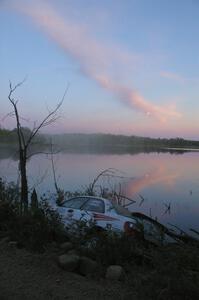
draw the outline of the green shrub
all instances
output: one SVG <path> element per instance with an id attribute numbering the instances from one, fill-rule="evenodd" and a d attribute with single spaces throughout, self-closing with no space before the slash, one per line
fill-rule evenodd
<path id="1" fill-rule="evenodd" d="M 17 214 L 19 210 L 19 201 L 18 203 L 19 196 L 19 192 L 18 188 L 14 183 L 10 183 L 8 184 L 3 181 L 1 177 L 0 180 L 0 231 L 8 231 L 10 227 L 14 226 L 14 224 L 16 220 Z"/>
<path id="2" fill-rule="evenodd" d="M 66 232 L 64 226 L 60 217 L 57 212 L 52 209 L 48 203 L 46 199 L 42 199 L 37 205 L 31 205 L 28 211 L 22 215 L 20 213 L 19 197 L 19 193 L 17 187 L 13 183 L 7 184 L 0 179 L 0 231 L 5 234 L 10 236 L 13 240 L 17 241 L 19 246 L 35 251 L 43 251 L 47 245 L 49 243 L 53 241 L 60 242 L 66 239 Z"/>
<path id="3" fill-rule="evenodd" d="M 18 186 L 14 183 L 13 182 L 9 183 L 6 183 L 0 176 L 0 202 L 5 201 L 9 203 L 11 203 L 15 204 L 19 203 L 19 195 L 20 195 Z"/>
<path id="4" fill-rule="evenodd" d="M 37 251 L 44 251 L 47 245 L 53 241 L 58 242 L 64 241 L 66 239 L 65 230 L 60 218 L 58 214 L 48 205 L 46 201 L 42 201 L 39 206 L 38 209 L 30 210 L 24 215 L 18 217 L 13 228 L 11 228 L 11 238 L 12 238 L 18 241 L 19 246 L 24 247 L 30 250 Z"/>
<path id="5" fill-rule="evenodd" d="M 75 246 L 77 248 L 86 255 L 98 261 L 101 265 L 106 266 L 113 264 L 120 264 L 124 266 L 127 264 L 142 264 L 144 260 L 144 253 L 139 249 L 145 249 L 142 251 L 146 251 L 145 246 L 143 241 L 135 237 L 129 236 L 124 233 L 117 233 L 110 230 L 106 230 L 98 226 L 97 227 L 95 222 L 89 221 L 79 220 L 81 221 L 75 221 L 69 229 L 70 236 L 71 240 Z"/>
<path id="6" fill-rule="evenodd" d="M 138 292 L 139 299 L 149 299 L 154 300 L 158 299 L 167 300 L 182 300 L 199 299 L 199 255 L 197 247 L 182 245 L 178 246 L 174 245 L 173 246 L 157 249 L 152 251 L 153 266 L 146 272 L 145 268 L 145 274 L 139 274 L 138 276 L 139 280 L 135 281 L 136 280 L 132 277 L 129 284 L 136 285 L 136 289 Z"/>
<path id="7" fill-rule="evenodd" d="M 6 232 L 10 230 L 10 228 L 14 227 L 14 225 L 16 221 L 16 214 L 15 207 L 11 204 L 8 202 L 4 201 L 0 201 L 0 231 L 2 231 Z"/>

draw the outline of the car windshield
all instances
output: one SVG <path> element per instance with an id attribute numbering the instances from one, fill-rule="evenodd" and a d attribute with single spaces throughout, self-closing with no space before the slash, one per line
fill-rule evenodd
<path id="1" fill-rule="evenodd" d="M 105 210 L 104 203 L 101 199 L 89 199 L 81 208 L 84 210 L 93 211 L 101 213 L 104 213 Z"/>
<path id="2" fill-rule="evenodd" d="M 88 198 L 86 197 L 76 197 L 78 198 L 73 198 L 69 200 L 66 200 L 62 205 L 62 207 L 68 208 L 81 209 L 81 208 L 85 202 L 86 203 L 88 200 Z"/>
<path id="3" fill-rule="evenodd" d="M 112 203 L 113 206 L 117 214 L 127 217 L 131 217 L 132 219 L 132 216 L 129 210 L 115 203 Z"/>

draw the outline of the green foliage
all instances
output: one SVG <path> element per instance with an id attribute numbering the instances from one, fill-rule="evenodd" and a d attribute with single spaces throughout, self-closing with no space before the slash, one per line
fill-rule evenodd
<path id="1" fill-rule="evenodd" d="M 30 203 L 31 211 L 34 211 L 38 209 L 39 204 L 37 194 L 35 189 L 34 189 L 31 195 L 31 202 Z"/>
<path id="2" fill-rule="evenodd" d="M 0 200 L 0 231 L 5 232 L 7 232 L 11 229 L 9 228 L 14 228 L 16 221 L 17 218 L 15 206 L 13 204 L 6 201 Z"/>
<path id="3" fill-rule="evenodd" d="M 78 221 L 75 221 L 69 229 L 70 237 L 71 240 L 77 249 L 84 254 L 99 262 L 99 264 L 105 267 L 109 265 L 116 264 L 126 265 L 127 264 L 142 264 L 145 259 L 140 250 L 140 246 L 145 250 L 144 241 L 138 237 L 134 237 L 118 232 L 114 232 L 110 230 L 106 230 L 96 225 L 95 221 L 89 221 L 82 220 Z"/>
<path id="4" fill-rule="evenodd" d="M 130 136 L 109 134 L 61 134 L 59 135 L 54 135 L 53 140 L 55 144 L 60 146 L 68 151 L 78 151 L 82 153 L 83 151 L 88 152 L 95 152 L 99 153 L 103 152 L 110 153 L 139 153 L 140 151 L 145 152 L 158 151 L 170 151 L 171 153 L 175 153 L 175 150 L 169 150 L 165 148 L 199 148 L 199 141 L 186 140 L 178 137 L 169 139 L 163 138 L 154 138 L 134 136 Z M 51 139 L 51 136 L 46 136 L 46 139 Z"/>
<path id="5" fill-rule="evenodd" d="M 16 144 L 18 143 L 17 130 L 15 127 L 13 130 L 3 129 L 0 128 L 0 143 L 12 144 Z M 22 127 L 22 131 L 24 136 L 25 141 L 28 140 L 31 134 L 31 130 L 27 127 Z M 45 143 L 45 139 L 44 135 L 36 134 L 38 135 L 34 138 L 34 142 L 38 144 L 43 144 Z"/>
<path id="6" fill-rule="evenodd" d="M 1 177 L 0 180 L 0 230 L 3 231 L 8 231 L 10 227 L 14 226 L 14 225 L 16 221 L 16 216 L 18 215 L 19 211 L 19 190 L 17 186 L 13 183 L 8 184 L 3 181 Z"/>
<path id="7" fill-rule="evenodd" d="M 18 186 L 14 183 L 12 182 L 8 184 L 0 177 L 0 200 L 2 201 L 6 201 L 10 203 L 17 203 L 19 199 L 19 190 Z"/>
<path id="8" fill-rule="evenodd" d="M 19 246 L 35 251 L 43 251 L 48 243 L 55 241 L 56 242 L 60 242 L 66 239 L 66 233 L 60 217 L 57 212 L 52 209 L 48 203 L 47 199 L 43 199 L 38 203 L 36 199 L 32 199 L 34 204 L 30 207 L 28 211 L 22 215 L 20 213 L 19 200 L 19 192 L 17 187 L 13 183 L 7 184 L 0 179 L 0 231 L 9 234 L 10 238 L 17 241 Z"/>
<path id="9" fill-rule="evenodd" d="M 139 237 L 130 237 L 124 234 L 120 234 L 110 231 L 106 231 L 97 227 L 95 223 L 89 223 L 84 221 L 80 221 L 75 224 L 75 229 L 78 234 L 72 236 L 72 240 L 78 250 L 83 254 L 97 261 L 101 267 L 101 274 L 103 274 L 107 266 L 115 264 L 123 266 L 126 272 L 126 282 L 128 286 L 132 286 L 139 299 L 161 300 L 182 300 L 199 299 L 199 256 L 198 247 L 193 245 L 175 244 L 162 247 L 155 246 L 143 240 Z"/>
<path id="10" fill-rule="evenodd" d="M 139 292 L 139 299 L 147 299 L 156 300 L 160 299 L 165 300 L 169 299 L 172 300 L 182 300 L 199 299 L 199 257 L 198 248 L 196 247 L 184 245 L 178 246 L 174 245 L 166 248 L 157 249 L 152 251 L 151 254 L 153 262 L 153 266 L 143 275 L 138 274 L 140 280 L 136 281 L 133 277 L 128 284 L 137 284 L 136 288 Z"/>
<path id="11" fill-rule="evenodd" d="M 11 231 L 11 238 L 17 240 L 19 246 L 24 247 L 30 250 L 37 251 L 41 251 L 45 250 L 46 246 L 53 241 L 58 242 L 65 240 L 65 232 L 64 227 L 61 222 L 59 215 L 51 208 L 45 200 L 43 200 L 37 209 L 29 210 L 26 214 L 22 216 L 18 216 L 14 227 Z"/>
<path id="12" fill-rule="evenodd" d="M 66 230 L 58 213 L 49 206 L 48 200 L 44 197 L 25 214 L 20 216 L 17 203 L 18 195 L 18 191 L 16 186 L 12 184 L 7 184 L 0 179 L 0 233 L 4 232 L 12 239 L 18 242 L 18 246 L 25 247 L 32 251 L 44 251 L 50 242 L 55 242 L 60 243 L 69 239 L 80 253 L 96 260 L 99 264 L 101 273 L 103 276 L 106 267 L 113 264 L 122 265 L 126 271 L 126 275 L 125 279 L 128 286 L 132 287 L 140 300 L 182 300 L 199 299 L 199 257 L 198 244 L 186 244 L 170 245 L 163 247 L 154 246 L 146 241 L 143 240 L 141 236 L 129 236 L 125 234 L 117 233 L 97 227 L 95 222 L 82 220 L 75 222 Z"/>
<path id="13" fill-rule="evenodd" d="M 138 262 L 140 263 L 140 258 L 138 258 L 137 245 L 137 241 L 124 234 L 118 234 L 112 231 L 101 231 L 98 235 L 98 236 L 94 243 L 91 245 L 90 250 L 92 250 L 93 255 L 96 260 L 106 266 L 111 265 L 117 264 L 124 265 L 127 263 Z"/>

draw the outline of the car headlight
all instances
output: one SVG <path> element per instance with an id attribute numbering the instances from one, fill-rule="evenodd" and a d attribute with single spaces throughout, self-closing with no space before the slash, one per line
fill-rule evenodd
<path id="1" fill-rule="evenodd" d="M 134 234 L 136 230 L 135 228 L 135 224 L 129 221 L 126 221 L 124 224 L 124 232 L 128 234 Z"/>

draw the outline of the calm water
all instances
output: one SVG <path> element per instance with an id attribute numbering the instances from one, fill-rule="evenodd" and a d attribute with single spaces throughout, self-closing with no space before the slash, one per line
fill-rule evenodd
<path id="1" fill-rule="evenodd" d="M 129 206 L 130 210 L 143 212 L 154 217 L 166 224 L 171 223 L 179 226 L 184 229 L 195 228 L 199 231 L 199 152 L 188 152 L 183 154 L 155 153 L 146 154 L 142 153 L 134 155 L 126 154 L 122 155 L 110 154 L 76 154 L 60 153 L 55 156 L 56 173 L 58 178 L 58 182 L 60 187 L 70 191 L 81 190 L 87 185 L 103 170 L 109 168 L 114 168 L 119 170 L 116 174 L 124 178 L 106 180 L 105 178 L 99 183 L 108 187 L 118 186 L 119 181 L 124 194 L 135 200 L 135 204 Z M 29 161 L 28 166 L 29 181 L 31 186 L 35 186 L 39 193 L 43 193 L 47 191 L 54 191 L 52 171 L 50 158 L 45 155 L 39 155 L 34 157 Z M 17 165 L 17 161 L 2 155 L 0 158 L 0 176 L 7 180 L 11 180 L 16 181 L 18 176 Z M 169 204 L 170 206 L 170 211 L 166 211 Z"/>

